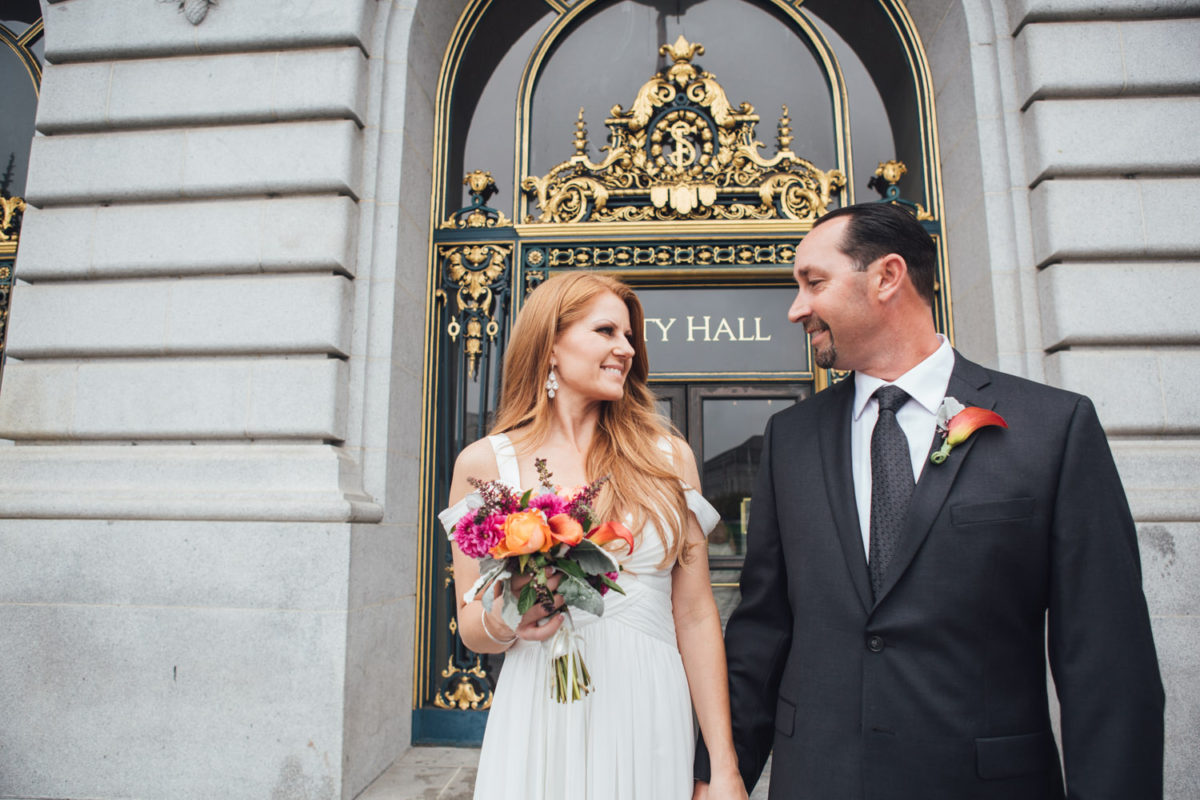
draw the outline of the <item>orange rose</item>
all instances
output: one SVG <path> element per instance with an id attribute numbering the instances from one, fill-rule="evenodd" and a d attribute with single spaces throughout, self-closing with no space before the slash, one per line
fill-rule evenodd
<path id="1" fill-rule="evenodd" d="M 503 526 L 505 538 L 491 550 L 492 557 L 501 558 L 513 555 L 524 555 L 547 549 L 552 543 L 550 528 L 541 512 L 534 510 L 518 512 L 508 515 Z"/>
<path id="2" fill-rule="evenodd" d="M 632 552 L 634 545 L 632 533 L 621 523 L 610 521 L 602 524 L 592 529 L 587 536 L 594 543 L 601 546 L 616 539 L 624 540 L 628 547 L 628 552 Z"/>
<path id="3" fill-rule="evenodd" d="M 548 521 L 553 540 L 558 543 L 563 543 L 574 547 L 582 541 L 584 534 L 582 527 L 574 518 L 564 513 L 551 516 Z"/>

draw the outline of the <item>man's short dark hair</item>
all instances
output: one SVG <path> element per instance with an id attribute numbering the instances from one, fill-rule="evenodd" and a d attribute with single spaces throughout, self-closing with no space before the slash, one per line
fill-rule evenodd
<path id="1" fill-rule="evenodd" d="M 840 217 L 849 218 L 839 249 L 854 261 L 858 270 L 865 270 L 870 263 L 890 253 L 896 253 L 905 260 L 910 278 L 920 296 L 932 306 L 934 302 L 934 288 L 936 268 L 936 247 L 932 239 L 910 211 L 902 207 L 889 203 L 863 203 L 836 209 L 819 218 L 813 228 Z"/>

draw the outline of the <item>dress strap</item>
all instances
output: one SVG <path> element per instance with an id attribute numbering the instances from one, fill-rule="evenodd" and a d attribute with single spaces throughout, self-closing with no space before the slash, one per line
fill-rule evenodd
<path id="1" fill-rule="evenodd" d="M 515 448 L 507 434 L 499 433 L 489 437 L 496 459 L 499 479 L 508 484 L 514 489 L 520 491 L 521 483 L 519 468 Z"/>

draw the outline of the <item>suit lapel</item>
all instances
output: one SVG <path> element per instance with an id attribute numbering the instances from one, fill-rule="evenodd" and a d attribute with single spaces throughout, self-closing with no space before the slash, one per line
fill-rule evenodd
<path id="1" fill-rule="evenodd" d="M 855 497 L 851 461 L 850 432 L 854 393 L 854 380 L 850 376 L 829 390 L 831 394 L 830 401 L 823 408 L 820 423 L 819 440 L 825 480 L 830 506 L 850 577 L 865 611 L 871 608 L 871 591 Z"/>
<path id="2" fill-rule="evenodd" d="M 952 449 L 946 461 L 941 464 L 926 463 L 914 490 L 909 509 L 906 527 L 897 552 L 889 566 L 881 593 L 876 599 L 876 605 L 891 591 L 910 564 L 926 538 L 952 487 L 960 469 L 972 449 L 977 437 L 972 436 Z M 955 398 L 965 406 L 976 406 L 991 409 L 995 404 L 994 398 L 982 390 L 990 381 L 986 371 L 978 365 L 965 359 L 955 351 L 955 364 L 946 394 Z M 940 447 L 941 437 L 935 436 L 930 448 L 931 453 L 935 442 Z"/>

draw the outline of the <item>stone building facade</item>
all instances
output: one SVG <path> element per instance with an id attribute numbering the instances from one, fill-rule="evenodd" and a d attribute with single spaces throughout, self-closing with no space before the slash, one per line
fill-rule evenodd
<path id="1" fill-rule="evenodd" d="M 43 3 L 45 60 L 28 172 L 0 404 L 0 738 L 0 798 L 351 798 L 412 745 L 423 482 L 423 405 L 428 383 L 432 153 L 442 59 L 469 0 L 52 0 Z M 1200 669 L 1194 656 L 1200 626 L 1200 406 L 1190 400 L 1200 375 L 1200 1 L 1189 0 L 913 0 L 904 4 L 927 55 L 935 93 L 956 346 L 975 361 L 1091 395 L 1106 426 L 1139 528 L 1144 576 L 1167 693 L 1167 794 L 1175 800 L 1200 795 Z M 591 0 L 539 0 L 554 14 Z"/>

